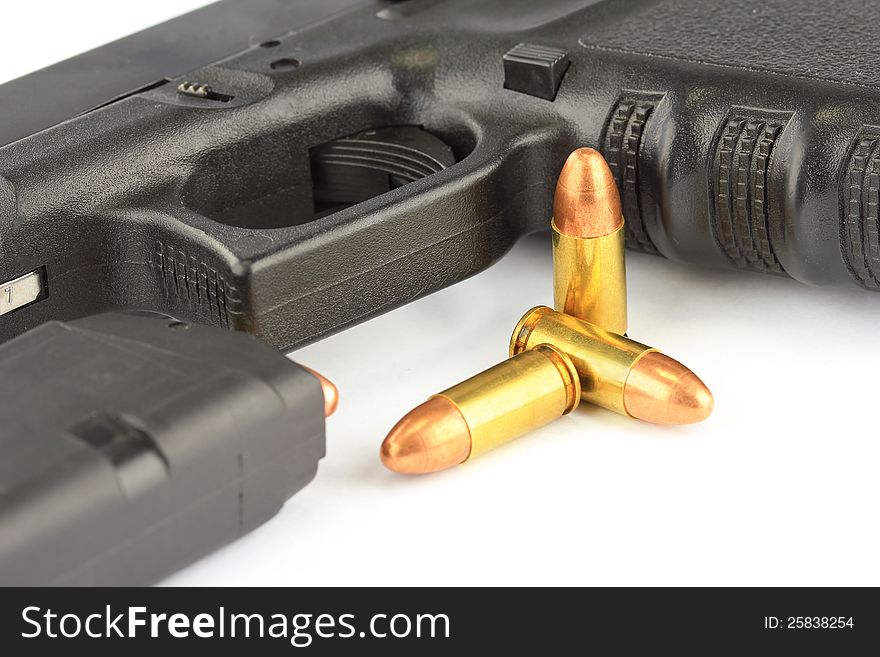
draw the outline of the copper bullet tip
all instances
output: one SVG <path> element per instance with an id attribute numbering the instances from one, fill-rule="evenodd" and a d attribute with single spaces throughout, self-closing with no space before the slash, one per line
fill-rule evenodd
<path id="1" fill-rule="evenodd" d="M 324 399 L 324 407 L 325 417 L 329 417 L 337 410 L 339 401 L 339 393 L 337 387 L 328 379 L 313 369 L 303 366 L 304 368 L 318 379 L 322 388 Z"/>
<path id="2" fill-rule="evenodd" d="M 624 405 L 627 412 L 633 417 L 649 422 L 660 424 L 687 424 L 699 422 L 707 418 L 712 412 L 714 403 L 712 394 L 703 382 L 690 370 L 679 362 L 659 352 L 652 351 L 640 358 L 630 372 L 627 378 L 624 390 Z"/>
<path id="3" fill-rule="evenodd" d="M 391 471 L 407 474 L 419 474 L 439 471 L 460 464 L 468 458 L 471 448 L 471 437 L 467 423 L 458 408 L 446 397 L 433 397 L 407 413 L 392 429 L 383 442 L 380 451 L 381 462 Z"/>
<path id="4" fill-rule="evenodd" d="M 571 153 L 564 165 L 558 180 L 554 197 L 553 222 L 558 231 L 571 237 L 594 238 L 611 234 L 620 228 L 623 223 L 620 196 L 612 173 L 606 161 L 599 152 L 591 148 L 580 148 Z"/>

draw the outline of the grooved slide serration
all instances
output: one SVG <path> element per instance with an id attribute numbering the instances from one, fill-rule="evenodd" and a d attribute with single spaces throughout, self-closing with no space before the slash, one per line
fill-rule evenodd
<path id="1" fill-rule="evenodd" d="M 656 254 L 657 250 L 646 230 L 646 213 L 655 211 L 653 204 L 643 203 L 640 187 L 640 160 L 642 140 L 646 124 L 661 96 L 651 96 L 645 97 L 623 96 L 613 109 L 604 134 L 601 147 L 602 153 L 609 165 L 620 193 L 625 223 L 626 244 L 628 248 Z"/>
<path id="2" fill-rule="evenodd" d="M 717 244 L 738 268 L 757 271 L 783 274 L 784 270 L 778 260 L 769 236 L 768 171 L 774 145 L 784 126 L 784 120 L 777 118 L 762 118 L 731 113 L 726 120 L 715 145 L 713 172 L 714 192 L 711 227 Z"/>
<path id="3" fill-rule="evenodd" d="M 880 247 L 878 203 L 880 199 L 880 130 L 863 130 L 858 136 L 847 166 L 844 193 L 845 204 L 842 214 L 842 236 L 841 243 L 844 257 L 854 278 L 866 288 L 880 290 Z"/>

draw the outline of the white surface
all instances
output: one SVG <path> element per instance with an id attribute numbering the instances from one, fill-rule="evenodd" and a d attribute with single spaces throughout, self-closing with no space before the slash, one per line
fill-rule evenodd
<path id="1" fill-rule="evenodd" d="M 589 406 L 534 434 L 448 472 L 410 479 L 384 471 L 376 455 L 383 436 L 401 415 L 431 394 L 504 358 L 510 331 L 526 308 L 551 301 L 549 242 L 530 237 L 486 273 L 295 353 L 295 358 L 332 378 L 341 388 L 342 404 L 328 425 L 328 451 L 315 480 L 263 527 L 169 579 L 166 584 L 358 585 L 499 584 L 880 585 L 877 464 L 880 460 L 876 391 L 880 368 L 876 334 L 880 319 L 880 296 L 855 289 L 813 289 L 783 278 L 701 270 L 638 254 L 629 257 L 630 336 L 660 348 L 693 368 L 716 394 L 716 412 L 703 426 L 655 428 Z M 153 1 L 147 4 L 110 2 L 38 3 L 7 8 L 0 34 L 0 78 L 9 79 L 202 3 Z"/>
<path id="2" fill-rule="evenodd" d="M 3 2 L 3 19 L 0 23 L 0 82 L 4 82 L 92 49 L 210 3 L 210 0 L 150 0 L 146 2 L 127 2 L 119 0 L 40 0 L 33 2 L 15 2 L 7 0 Z"/>
<path id="3" fill-rule="evenodd" d="M 450 471 L 413 479 L 384 471 L 376 455 L 383 436 L 402 414 L 428 396 L 504 358 L 509 335 L 521 314 L 534 304 L 550 302 L 551 264 L 548 239 L 526 238 L 498 264 L 477 277 L 296 352 L 293 356 L 337 382 L 343 398 L 338 413 L 328 421 L 328 452 L 313 483 L 292 499 L 276 518 L 248 536 L 167 581 L 172 584 L 389 584 L 822 585 L 878 584 L 877 464 L 880 459 L 875 382 L 880 368 L 875 336 L 880 319 L 880 296 L 855 289 L 814 289 L 786 279 L 742 273 L 699 270 L 637 253 L 629 257 L 630 335 L 684 361 L 704 379 L 716 396 L 716 412 L 703 425 L 654 427 L 588 406 L 538 432 Z"/>

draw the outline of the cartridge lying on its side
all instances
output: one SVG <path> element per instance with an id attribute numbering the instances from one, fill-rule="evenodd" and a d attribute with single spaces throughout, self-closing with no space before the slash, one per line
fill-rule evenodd
<path id="1" fill-rule="evenodd" d="M 684 365 L 652 348 L 620 335 L 602 329 L 585 321 L 543 306 L 539 306 L 527 312 L 519 322 L 511 338 L 510 352 L 513 356 L 536 344 L 549 343 L 566 353 L 579 373 L 583 400 L 631 417 L 658 424 L 687 424 L 701 421 L 709 416 L 713 408 L 713 396 L 702 381 Z"/>
<path id="2" fill-rule="evenodd" d="M 554 305 L 557 310 L 590 322 L 607 330 L 622 334 L 627 331 L 627 300 L 625 264 L 624 222 L 619 194 L 610 168 L 599 152 L 589 148 L 579 148 L 568 157 L 557 182 L 552 222 L 554 273 Z"/>
<path id="3" fill-rule="evenodd" d="M 433 472 L 454 466 L 550 422 L 578 407 L 581 394 L 578 374 L 571 360 L 554 346 L 539 344 L 434 396 L 411 411 L 395 425 L 382 444 L 380 455 L 385 466 L 396 472 L 412 474 Z"/>

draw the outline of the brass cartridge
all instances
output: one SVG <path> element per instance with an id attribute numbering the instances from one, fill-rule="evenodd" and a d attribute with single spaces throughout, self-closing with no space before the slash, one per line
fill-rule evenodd
<path id="1" fill-rule="evenodd" d="M 708 417 L 714 407 L 712 394 L 702 381 L 684 365 L 652 348 L 579 319 L 544 306 L 539 306 L 527 312 L 517 325 L 511 338 L 510 355 L 518 354 L 537 344 L 551 344 L 568 355 L 580 375 L 582 400 L 628 416 L 659 424 L 684 424 L 698 422 Z"/>
<path id="2" fill-rule="evenodd" d="M 616 333 L 624 334 L 627 329 L 627 298 L 625 264 L 624 222 L 619 194 L 612 174 L 602 155 L 594 149 L 581 148 L 574 151 L 567 160 L 557 182 L 551 224 L 553 243 L 554 281 L 554 308 Z"/>
<path id="3" fill-rule="evenodd" d="M 383 442 L 380 454 L 383 463 L 391 470 L 403 473 L 428 473 L 452 467 L 544 425 L 571 411 L 578 406 L 581 396 L 579 378 L 571 359 L 553 346 L 538 344 L 436 395 L 411 411 L 398 422 Z"/>

